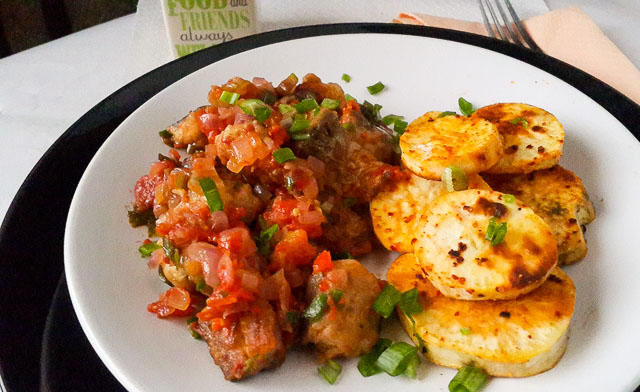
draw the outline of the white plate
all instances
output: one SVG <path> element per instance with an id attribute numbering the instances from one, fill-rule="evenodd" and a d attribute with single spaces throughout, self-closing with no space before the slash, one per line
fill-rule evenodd
<path id="1" fill-rule="evenodd" d="M 192 109 L 206 103 L 210 84 L 221 84 L 235 75 L 249 79 L 258 75 L 277 83 L 293 71 L 300 77 L 312 71 L 326 81 L 339 81 L 343 72 L 352 75 L 351 83 L 340 82 L 346 91 L 360 100 L 366 99 L 383 105 L 383 113 L 403 114 L 410 120 L 429 110 L 457 110 L 457 98 L 463 96 L 477 107 L 497 102 L 524 102 L 545 108 L 565 124 L 566 140 L 562 165 L 576 172 L 582 179 L 596 207 L 597 217 L 587 230 L 589 252 L 585 260 L 565 269 L 577 286 L 577 299 L 567 352 L 557 366 L 546 373 L 523 379 L 492 379 L 486 391 L 630 391 L 640 380 L 640 366 L 637 360 L 640 349 L 640 314 L 637 310 L 640 243 L 634 223 L 640 222 L 640 144 L 616 119 L 587 96 L 561 80 L 524 62 L 478 47 L 444 40 L 413 36 L 373 34 L 350 34 L 307 38 L 268 45 L 229 57 L 196 72 L 168 87 L 138 109 L 108 138 L 88 167 L 78 187 L 69 212 L 65 241 L 65 268 L 71 297 L 82 327 L 102 360 L 124 386 L 131 391 L 268 391 L 285 390 L 326 391 L 330 388 L 353 391 L 387 391 L 401 388 L 405 391 L 444 391 L 456 371 L 424 363 L 416 380 L 382 374 L 363 379 L 355 367 L 356 361 L 343 361 L 344 372 L 336 386 L 330 387 L 317 375 L 314 357 L 307 352 L 291 351 L 282 367 L 236 383 L 227 382 L 212 361 L 205 343 L 192 339 L 183 321 L 159 320 L 145 309 L 167 287 L 148 269 L 136 250 L 146 230 L 130 228 L 125 214 L 133 199 L 132 187 L 164 148 L 157 133 Z M 392 257 L 386 253 L 368 258 L 366 266 L 382 274 Z M 388 88 L 374 98 L 368 94 L 365 87 L 381 80 Z"/>

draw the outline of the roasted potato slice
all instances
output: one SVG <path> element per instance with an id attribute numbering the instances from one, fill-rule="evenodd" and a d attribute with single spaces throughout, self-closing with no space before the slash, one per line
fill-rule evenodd
<path id="1" fill-rule="evenodd" d="M 426 351 L 425 356 L 434 363 L 444 366 L 458 368 L 471 363 L 486 370 L 491 375 L 505 377 L 526 377 L 548 370 L 558 362 L 565 350 L 568 338 L 568 329 L 574 308 L 575 298 L 575 288 L 571 279 L 558 268 L 554 269 L 544 284 L 535 290 L 514 300 L 492 301 L 463 301 L 443 297 L 423 274 L 413 254 L 406 254 L 399 257 L 392 265 L 387 273 L 387 281 L 403 292 L 417 287 L 423 311 L 412 316 L 416 325 L 398 309 L 399 317 L 406 331 L 416 344 L 420 343 L 416 335 L 425 343 Z"/>
<path id="2" fill-rule="evenodd" d="M 412 253 L 415 240 L 415 234 L 414 227 L 422 212 L 433 200 L 447 192 L 441 181 L 428 180 L 412 174 L 409 179 L 398 182 L 378 194 L 370 203 L 370 209 L 374 231 L 382 245 L 387 249 L 403 253 Z M 477 174 L 468 175 L 469 189 L 491 189 L 487 183 Z"/>
<path id="3" fill-rule="evenodd" d="M 485 179 L 498 191 L 511 194 L 528 206 L 550 226 L 556 240 L 558 249 L 558 264 L 563 265 L 573 263 L 580 260 L 586 256 L 587 248 L 583 232 L 584 225 L 590 223 L 595 217 L 595 210 L 579 177 L 572 172 L 558 165 L 557 165 L 551 168 L 521 175 L 484 175 Z"/>
<path id="4" fill-rule="evenodd" d="M 466 190 L 446 194 L 433 201 L 425 211 L 416 225 L 416 241 L 414 245 L 414 251 L 425 273 L 434 286 L 448 297 L 467 300 L 512 299 L 532 291 L 543 283 L 557 262 L 557 245 L 549 226 L 529 208 L 516 199 L 505 200 L 502 193 L 482 190 Z M 492 230 L 495 234 L 494 241 L 488 239 Z"/>
<path id="5" fill-rule="evenodd" d="M 534 106 L 518 103 L 500 103 L 480 108 L 475 111 L 471 117 L 484 119 L 496 125 L 499 132 L 503 139 L 504 154 L 498 163 L 486 171 L 490 173 L 528 173 L 533 171 L 552 167 L 557 164 L 562 154 L 564 139 L 564 129 L 561 123 L 551 114 L 544 110 Z"/>
<path id="6" fill-rule="evenodd" d="M 469 117 L 458 115 L 451 115 L 440 117 L 441 112 L 429 112 L 411 123 L 401 137 L 399 144 L 402 151 L 402 161 L 406 167 L 416 175 L 433 180 L 440 180 L 443 170 L 450 165 L 458 166 L 468 174 L 481 172 L 488 169 L 498 162 L 504 151 L 500 136 L 495 125 L 478 117 Z"/>

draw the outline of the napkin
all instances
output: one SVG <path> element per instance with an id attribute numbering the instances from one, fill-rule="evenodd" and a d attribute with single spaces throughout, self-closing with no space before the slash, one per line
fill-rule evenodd
<path id="1" fill-rule="evenodd" d="M 605 35 L 591 19 L 577 7 L 570 7 L 556 10 L 524 20 L 523 24 L 538 46 L 547 54 L 572 65 L 592 75 L 610 85 L 636 102 L 640 104 L 640 72 L 622 52 Z M 487 36 L 487 30 L 483 24 L 416 13 L 401 13 L 393 21 L 398 23 L 448 28 Z"/>

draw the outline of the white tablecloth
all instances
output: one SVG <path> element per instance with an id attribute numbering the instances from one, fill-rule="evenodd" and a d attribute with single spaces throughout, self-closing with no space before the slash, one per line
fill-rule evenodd
<path id="1" fill-rule="evenodd" d="M 71 35 L 0 60 L 0 136 L 0 166 L 2 170 L 0 193 L 0 220 L 4 216 L 17 190 L 33 166 L 51 144 L 76 120 L 98 102 L 134 78 L 169 60 L 164 31 L 158 31 L 161 20 L 159 0 L 140 0 L 138 14 L 124 17 Z M 388 22 L 400 11 L 413 11 L 480 21 L 477 3 L 471 0 L 350 0 L 346 2 L 342 0 L 258 0 L 258 11 L 262 31 L 299 25 L 338 22 Z M 522 18 L 571 5 L 579 5 L 636 65 L 640 67 L 640 2 L 633 0 L 613 0 L 605 4 L 597 0 L 520 0 L 513 0 Z"/>

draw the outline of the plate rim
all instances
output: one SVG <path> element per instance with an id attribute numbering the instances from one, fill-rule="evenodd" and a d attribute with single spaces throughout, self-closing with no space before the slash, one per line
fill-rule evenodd
<path id="1" fill-rule="evenodd" d="M 12 231 L 19 223 L 21 211 L 32 206 L 25 205 L 24 199 L 37 190 L 36 182 L 52 170 L 51 166 L 59 156 L 67 154 L 65 147 L 76 138 L 92 132 L 101 127 L 113 128 L 102 131 L 106 134 L 99 144 L 91 147 L 86 162 L 82 162 L 79 174 L 64 185 L 72 188 L 66 205 L 55 206 L 67 212 L 76 187 L 87 165 L 102 143 L 125 118 L 139 106 L 171 84 L 204 67 L 238 53 L 271 44 L 303 38 L 342 34 L 396 34 L 441 39 L 473 45 L 512 57 L 554 75 L 588 96 L 618 120 L 636 139 L 640 141 L 640 107 L 628 98 L 603 82 L 570 65 L 541 53 L 536 53 L 509 43 L 474 34 L 440 28 L 378 23 L 346 23 L 297 27 L 263 33 L 212 47 L 166 64 L 128 83 L 93 107 L 58 138 L 37 163 L 22 184 L 8 209 L 0 229 L 0 249 L 11 251 L 14 246 L 10 243 Z M 6 278 L 0 278 L 0 289 L 4 292 L 7 286 Z M 0 360 L 0 373 L 6 381 L 5 367 Z M 63 248 L 64 242 L 51 244 Z M 63 212 L 63 226 L 66 222 L 66 213 Z"/>

